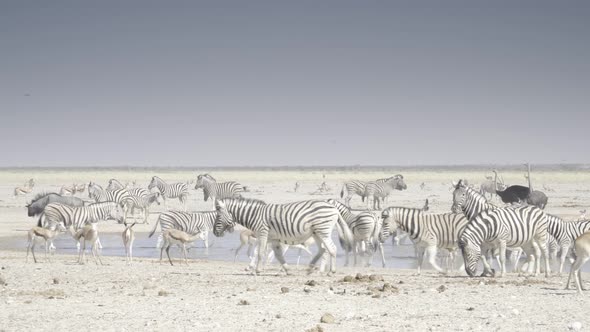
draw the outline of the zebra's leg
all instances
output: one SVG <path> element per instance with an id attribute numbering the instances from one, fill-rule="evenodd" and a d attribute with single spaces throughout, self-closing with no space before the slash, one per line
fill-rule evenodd
<path id="1" fill-rule="evenodd" d="M 506 243 L 505 241 L 501 241 L 499 248 L 499 253 L 500 273 L 500 277 L 504 277 L 506 272 Z"/>
<path id="2" fill-rule="evenodd" d="M 421 273 L 421 268 L 422 266 L 425 253 L 425 248 L 419 245 L 416 245 L 417 253 L 418 251 L 417 258 L 418 262 L 417 273 L 419 276 Z"/>
<path id="3" fill-rule="evenodd" d="M 385 268 L 386 266 L 385 257 L 384 252 L 383 243 L 379 242 L 379 244 L 378 244 L 381 255 L 382 261 L 382 267 Z"/>
<path id="4" fill-rule="evenodd" d="M 548 243 L 547 238 L 546 240 L 547 234 L 546 232 L 543 237 L 538 241 L 533 241 L 533 244 L 536 244 L 536 254 L 539 250 L 540 252 L 545 264 L 545 277 L 549 277 L 551 273 L 550 260 L 547 243 Z M 540 258 L 538 258 L 539 263 L 538 263 L 540 266 Z"/>
<path id="5" fill-rule="evenodd" d="M 310 274 L 315 270 L 315 266 L 318 260 L 323 256 L 326 251 L 325 245 L 323 245 L 323 243 L 322 239 L 318 236 L 314 234 L 313 236 L 316 243 L 318 247 L 318 251 L 314 257 L 311 260 L 309 264 L 308 270 L 308 274 Z"/>
<path id="6" fill-rule="evenodd" d="M 46 261 L 52 262 L 51 261 L 48 256 L 48 250 L 49 252 L 48 248 L 49 250 L 48 246 L 48 242 L 49 241 L 45 240 L 45 257 Z"/>
<path id="7" fill-rule="evenodd" d="M 204 231 L 202 234 L 204 238 L 203 239 L 205 247 L 206 248 L 208 249 L 209 247 L 208 240 L 209 236 L 208 235 L 208 231 Z"/>
<path id="8" fill-rule="evenodd" d="M 98 236 L 96 242 L 97 244 L 99 249 L 102 250 L 103 248 L 102 243 L 101 245 L 100 239 Z"/>
<path id="9" fill-rule="evenodd" d="M 287 275 L 290 275 L 287 264 L 284 257 L 284 253 L 288 248 L 288 246 L 284 246 L 277 241 L 278 242 L 274 242 L 272 246 L 272 250 L 274 251 L 274 255 L 277 259 L 281 265 Z"/>
<path id="10" fill-rule="evenodd" d="M 256 274 L 260 274 L 262 272 L 261 265 L 264 259 L 264 257 L 267 251 L 267 241 L 268 233 L 266 232 L 261 232 L 261 233 L 258 237 L 259 244 L 258 247 L 258 260 L 256 264 L 256 268 L 255 272 Z"/>
<path id="11" fill-rule="evenodd" d="M 326 250 L 330 257 L 330 270 L 328 273 L 329 276 L 333 275 L 336 271 L 336 260 L 337 248 L 330 236 L 330 234 L 328 234 L 321 238 L 322 242 L 324 245 Z"/>
<path id="12" fill-rule="evenodd" d="M 437 253 L 437 249 L 438 249 L 436 245 L 431 245 L 426 248 L 426 253 L 428 256 L 429 263 L 430 263 L 432 267 L 440 273 L 444 273 L 444 270 L 438 265 L 436 261 Z"/>
<path id="13" fill-rule="evenodd" d="M 160 248 L 160 258 L 159 262 L 161 265 L 162 261 L 164 248 L 166 246 L 162 245 Z"/>

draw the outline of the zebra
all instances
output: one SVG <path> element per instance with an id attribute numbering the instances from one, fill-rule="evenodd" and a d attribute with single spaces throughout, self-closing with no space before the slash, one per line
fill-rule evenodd
<path id="1" fill-rule="evenodd" d="M 109 180 L 109 183 L 106 190 L 126 189 L 132 197 L 135 203 L 130 205 L 130 212 L 133 216 L 136 207 L 141 209 L 144 214 L 144 222 L 147 223 L 147 218 L 146 211 L 142 207 L 144 202 L 146 204 L 146 198 L 150 195 L 150 191 L 146 189 L 142 188 L 129 188 L 128 184 L 124 186 L 121 182 L 113 178 Z M 154 202 L 153 196 L 150 200 L 149 204 Z M 160 205 L 159 198 L 158 199 L 158 205 Z"/>
<path id="2" fill-rule="evenodd" d="M 504 276 L 506 271 L 505 267 L 506 251 L 507 246 L 529 248 L 536 245 L 535 254 L 540 250 L 545 263 L 545 276 L 549 278 L 550 270 L 547 245 L 548 227 L 547 215 L 539 208 L 532 206 L 518 206 L 493 209 L 484 211 L 469 222 L 460 237 L 459 246 L 463 254 L 466 272 L 470 276 L 474 276 L 479 258 L 480 258 L 482 245 L 487 244 L 499 248 L 501 276 Z M 539 263 L 535 275 L 539 272 Z"/>
<path id="3" fill-rule="evenodd" d="M 368 182 L 365 187 L 364 197 L 366 198 L 367 209 L 370 209 L 370 204 L 371 198 L 373 201 L 373 210 L 381 210 L 381 201 L 384 201 L 385 197 L 389 196 L 390 192 L 393 190 L 403 190 L 407 189 L 407 185 L 405 184 L 404 179 L 402 175 L 398 175 L 385 179 L 381 179 L 386 181 L 380 182 L 376 181 Z"/>
<path id="4" fill-rule="evenodd" d="M 364 202 L 364 198 L 366 182 L 361 181 L 357 180 L 350 180 L 352 181 L 345 182 L 342 187 L 340 194 L 340 198 L 344 198 L 344 192 L 346 191 L 347 195 L 345 199 L 345 204 L 350 207 L 350 201 L 354 195 L 361 196 Z"/>
<path id="5" fill-rule="evenodd" d="M 381 240 L 383 241 L 398 228 L 401 228 L 411 239 L 415 244 L 418 251 L 418 274 L 420 274 L 425 254 L 427 254 L 429 263 L 439 272 L 443 273 L 443 269 L 440 268 L 436 262 L 437 248 L 448 249 L 450 258 L 448 265 L 454 266 L 454 255 L 455 251 L 458 247 L 459 236 L 465 228 L 469 221 L 462 213 L 455 213 L 433 214 L 424 213 L 424 209 L 409 208 L 401 207 L 389 207 L 382 211 L 382 215 L 383 223 L 380 236 Z M 447 266 L 447 273 L 450 267 Z"/>
<path id="6" fill-rule="evenodd" d="M 453 192 L 453 203 L 450 210 L 454 213 L 459 213 L 463 212 L 468 219 L 472 220 L 482 212 L 499 208 L 496 206 L 487 202 L 486 198 L 480 193 L 473 188 L 467 185 L 466 181 L 460 179 L 458 183 L 453 182 L 454 191 Z M 489 259 L 491 263 L 491 252 L 486 244 L 483 251 L 487 254 L 482 256 L 482 260 L 484 267 L 484 271 L 482 275 L 493 275 L 494 271 L 489 264 L 488 261 Z M 531 260 L 534 258 L 531 255 L 531 248 L 522 248 L 527 254 L 527 264 L 532 268 Z M 533 242 L 533 248 L 538 259 L 540 255 Z M 512 252 L 518 250 L 517 248 L 511 248 Z M 519 260 L 516 260 L 514 267 L 516 267 Z M 498 262 L 501 266 L 502 264 L 498 256 Z M 537 258 L 534 262 L 541 263 Z M 518 253 L 518 257 L 520 257 L 520 253 Z M 486 259 L 486 255 L 490 256 Z"/>
<path id="7" fill-rule="evenodd" d="M 208 246 L 208 232 L 212 230 L 217 213 L 215 211 L 199 212 L 193 212 L 191 213 L 179 211 L 168 211 L 160 214 L 151 232 L 149 233 L 148 237 L 152 237 L 156 230 L 159 223 L 162 233 L 166 230 L 171 228 L 180 230 L 190 235 L 195 235 L 200 234 L 201 239 L 204 241 L 206 249 Z M 156 247 L 160 247 L 162 240 L 162 234 L 160 234 Z"/>
<path id="8" fill-rule="evenodd" d="M 101 186 L 95 183 L 91 182 L 88 185 L 88 197 L 93 199 L 97 202 L 106 202 L 110 201 L 115 202 L 119 204 L 123 207 L 124 217 L 126 220 L 128 210 L 132 203 L 132 197 L 126 189 L 108 190 L 104 190 Z"/>
<path id="9" fill-rule="evenodd" d="M 563 271 L 564 263 L 571 247 L 573 246 L 575 239 L 585 233 L 590 231 L 590 220 L 578 221 L 566 221 L 554 215 L 548 214 L 547 215 L 549 226 L 548 230 L 550 235 L 555 238 L 561 251 L 559 273 L 560 276 Z"/>
<path id="10" fill-rule="evenodd" d="M 62 203 L 50 203 L 45 207 L 44 212 L 45 224 L 58 223 L 62 223 L 66 229 L 70 229 L 73 234 L 87 224 L 101 220 L 105 220 L 112 219 L 120 223 L 124 222 L 124 216 L 122 206 L 115 202 L 110 201 L 95 203 L 85 206 L 73 207 L 61 204 Z M 79 241 L 77 245 L 78 251 L 80 247 Z M 98 247 L 102 247 L 100 243 Z"/>
<path id="11" fill-rule="evenodd" d="M 148 224 L 149 209 L 152 204 L 155 203 L 160 206 L 161 202 L 161 195 L 158 191 L 144 196 L 136 196 L 131 194 L 131 198 L 129 201 L 129 207 L 131 210 L 132 215 L 135 209 L 141 210 L 143 214 L 144 224 Z"/>
<path id="12" fill-rule="evenodd" d="M 353 251 L 354 259 L 354 265 L 357 266 L 357 256 L 359 253 L 365 256 L 369 255 L 367 246 L 371 246 L 371 254 L 367 266 L 370 266 L 374 253 L 378 247 L 381 254 L 383 268 L 385 265 L 384 250 L 381 242 L 375 241 L 378 237 L 379 231 L 378 219 L 376 215 L 371 212 L 365 211 L 355 214 L 344 204 L 333 199 L 328 199 L 326 201 L 336 207 L 348 225 L 353 235 L 353 241 L 351 248 L 346 248 L 344 244 L 341 241 L 341 246 L 346 249 L 346 259 L 345 266 L 348 266 L 349 262 L 349 255 L 350 251 Z"/>
<path id="13" fill-rule="evenodd" d="M 200 174 L 197 178 L 196 184 L 194 188 L 197 190 L 202 188 L 204 196 L 204 201 L 206 201 L 210 198 L 214 199 L 235 198 L 241 197 L 241 193 L 244 192 L 244 188 L 241 184 L 232 181 L 228 182 L 217 183 L 215 179 L 211 175 L 207 174 Z"/>
<path id="14" fill-rule="evenodd" d="M 169 198 L 173 199 L 178 198 L 180 202 L 183 206 L 183 210 L 186 211 L 186 201 L 189 195 L 187 183 L 181 183 L 183 182 L 168 184 L 163 180 L 157 176 L 153 176 L 151 181 L 148 187 L 148 190 L 152 190 L 156 186 L 162 195 L 166 209 L 168 209 L 167 200 Z"/>
<path id="15" fill-rule="evenodd" d="M 312 236 L 316 242 L 319 249 L 315 257 L 309 263 L 309 273 L 313 271 L 316 263 L 327 251 L 331 257 L 329 276 L 334 273 L 336 269 L 335 262 L 337 249 L 330 236 L 335 225 L 347 248 L 352 242 L 352 234 L 346 223 L 336 208 L 325 201 L 315 200 L 310 200 L 284 204 L 267 204 L 261 200 L 240 198 L 228 198 L 215 201 L 217 217 L 214 227 L 214 234 L 219 237 L 229 228 L 230 230 L 237 223 L 253 231 L 259 242 L 258 259 L 256 263 L 255 274 L 259 274 L 264 255 L 266 251 L 267 241 L 271 243 L 273 250 L 283 269 L 289 274 L 288 268 L 283 255 L 282 244 L 294 245 L 303 243 Z"/>

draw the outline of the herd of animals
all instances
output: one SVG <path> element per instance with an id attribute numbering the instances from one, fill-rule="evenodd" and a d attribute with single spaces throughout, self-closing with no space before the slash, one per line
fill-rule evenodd
<path id="1" fill-rule="evenodd" d="M 321 269 L 328 268 L 328 275 L 335 273 L 337 247 L 332 238 L 332 232 L 336 227 L 340 244 L 346 254 L 346 264 L 353 253 L 355 266 L 359 256 L 364 264 L 370 264 L 375 252 L 380 251 L 384 267 L 383 243 L 390 237 L 402 231 L 416 245 L 419 274 L 424 258 L 439 272 L 448 272 L 453 269 L 455 253 L 460 250 L 463 255 L 463 268 L 469 276 L 475 276 L 479 260 L 484 264 L 483 276 L 498 276 L 491 266 L 492 260 L 498 260 L 499 276 L 506 275 L 507 251 L 511 252 L 514 269 L 520 273 L 549 276 L 551 272 L 550 261 L 560 251 L 559 270 L 561 275 L 569 252 L 575 257 L 566 285 L 568 289 L 572 276 L 580 293 L 582 289 L 580 269 L 590 256 L 590 220 L 567 221 L 543 211 L 548 202 L 546 194 L 532 189 L 528 164 L 528 187 L 519 185 L 507 186 L 498 181 L 497 173 L 477 190 L 462 180 L 453 183 L 451 211 L 447 213 L 428 213 L 428 199 L 423 207 L 388 207 L 381 210 L 381 205 L 393 192 L 407 189 L 403 175 L 398 175 L 367 182 L 353 180 L 343 184 L 340 196 L 344 203 L 336 199 L 308 200 L 283 204 L 272 204 L 256 199 L 243 197 L 244 187 L 236 182 L 218 182 L 209 174 L 198 175 L 194 189 L 203 189 L 204 200 L 213 202 L 215 210 L 203 212 L 186 212 L 189 183 L 168 183 L 154 175 L 147 188 L 140 188 L 111 179 L 105 189 L 93 182 L 81 186 L 63 187 L 59 193 L 38 193 L 27 206 L 29 217 L 39 217 L 37 225 L 28 232 L 27 260 L 30 250 L 36 263 L 34 250 L 36 239 L 45 240 L 45 254 L 49 260 L 54 238 L 61 232 L 69 232 L 78 244 L 79 262 L 84 263 L 86 247 L 90 248 L 96 262 L 100 262 L 98 221 L 114 220 L 125 226 L 122 236 L 128 263 L 132 262 L 132 249 L 135 236 L 132 224 L 127 223 L 128 217 L 139 212 L 145 224 L 151 205 L 165 203 L 166 211 L 160 214 L 149 236 L 153 236 L 159 224 L 161 231 L 158 241 L 161 259 L 165 250 L 169 261 L 173 265 L 169 252 L 172 245 L 180 246 L 187 264 L 186 245 L 198 239 L 206 241 L 211 230 L 218 237 L 235 228 L 240 228 L 240 245 L 235 251 L 235 257 L 243 246 L 248 245 L 251 256 L 249 267 L 256 274 L 260 273 L 271 255 L 276 258 L 285 272 L 290 273 L 284 255 L 290 246 L 309 252 L 310 245 L 316 244 L 317 251 L 309 263 L 309 272 L 315 271 L 320 260 Z M 440 248 L 448 251 L 447 269 L 443 269 L 436 262 L 437 252 Z M 367 206 L 366 210 L 351 210 L 349 201 L 357 194 Z M 25 186 L 15 189 L 15 194 L 32 191 L 35 182 L 31 179 Z M 496 206 L 487 199 L 486 194 L 498 195 L 506 205 Z M 180 202 L 183 210 L 168 210 L 168 202 L 175 199 Z M 75 195 L 85 190 L 93 201 L 89 204 Z M 525 253 L 525 262 L 519 267 L 520 254 Z"/>

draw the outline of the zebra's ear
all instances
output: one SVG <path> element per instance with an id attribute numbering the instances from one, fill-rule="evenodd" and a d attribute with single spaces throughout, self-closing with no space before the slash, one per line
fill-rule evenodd
<path id="1" fill-rule="evenodd" d="M 224 208 L 225 206 L 225 205 L 222 201 L 218 200 L 215 200 L 215 206 L 217 211 L 218 209 L 218 211 Z"/>

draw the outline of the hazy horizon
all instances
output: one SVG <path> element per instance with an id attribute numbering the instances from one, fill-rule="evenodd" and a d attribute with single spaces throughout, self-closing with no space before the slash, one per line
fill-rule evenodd
<path id="1" fill-rule="evenodd" d="M 201 167 L 361 165 L 427 166 L 452 165 L 590 164 L 586 135 L 590 121 L 590 3 L 582 1 L 504 1 L 484 2 L 462 1 L 315 1 L 287 2 L 257 1 L 106 1 L 85 3 L 59 0 L 46 3 L 31 1 L 3 1 L 0 5 L 0 34 L 3 44 L 0 60 L 0 139 L 3 143 L 0 167 L 108 167 L 126 165 L 133 167 Z"/>

